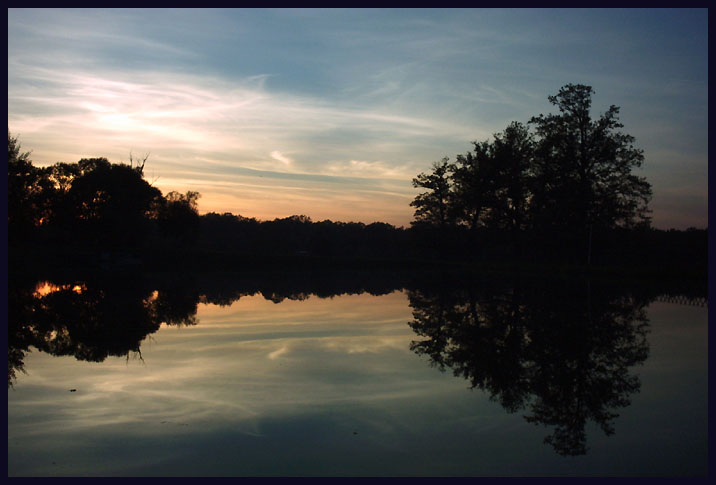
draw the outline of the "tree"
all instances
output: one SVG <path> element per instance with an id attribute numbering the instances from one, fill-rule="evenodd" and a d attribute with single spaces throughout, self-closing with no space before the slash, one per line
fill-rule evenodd
<path id="1" fill-rule="evenodd" d="M 413 225 L 423 224 L 444 227 L 451 223 L 450 211 L 452 206 L 453 194 L 451 190 L 451 174 L 454 170 L 454 165 L 448 163 L 449 158 L 445 157 L 439 162 L 432 163 L 432 173 L 421 173 L 411 181 L 413 186 L 428 189 L 428 191 L 421 193 L 409 204 L 415 208 Z"/>
<path id="2" fill-rule="evenodd" d="M 13 137 L 8 128 L 8 163 L 11 165 L 15 163 L 22 162 L 29 163 L 29 158 L 30 152 L 20 152 L 21 147 L 18 140 L 18 137 Z"/>
<path id="3" fill-rule="evenodd" d="M 454 192 L 453 209 L 457 222 L 474 230 L 484 223 L 493 205 L 496 194 L 495 189 L 495 168 L 492 143 L 486 142 L 474 142 L 474 151 L 456 157 L 456 163 L 452 179 L 455 186 Z"/>
<path id="4" fill-rule="evenodd" d="M 50 211 L 50 192 L 53 185 L 43 170 L 34 166 L 29 157 L 31 152 L 22 152 L 20 144 L 17 137 L 13 137 L 8 129 L 8 220 L 9 242 L 14 243 L 27 240 L 36 232 L 36 228 L 48 220 Z"/>
<path id="5" fill-rule="evenodd" d="M 526 210 L 530 195 L 529 189 L 533 155 L 533 141 L 528 129 L 519 122 L 513 122 L 501 133 L 494 134 L 493 141 L 473 142 L 474 150 L 463 155 L 458 155 L 453 177 L 455 188 L 454 206 L 458 222 L 467 226 L 473 230 L 480 226 L 502 229 L 523 229 L 527 222 Z"/>
<path id="6" fill-rule="evenodd" d="M 184 194 L 175 191 L 171 191 L 166 196 L 165 200 L 160 204 L 157 217 L 159 226 L 164 236 L 170 237 L 182 242 L 188 242 L 195 241 L 198 236 L 200 224 L 197 201 L 200 197 L 199 192 L 189 191 Z"/>
<path id="7" fill-rule="evenodd" d="M 558 226 L 574 229 L 585 229 L 597 225 L 605 227 L 632 227 L 639 224 L 649 225 L 647 205 L 651 196 L 651 188 L 644 178 L 633 175 L 632 170 L 641 166 L 644 160 L 643 151 L 633 146 L 634 138 L 619 131 L 623 126 L 618 120 L 619 108 L 613 105 L 595 121 L 590 115 L 592 87 L 579 84 L 568 84 L 560 89 L 557 95 L 547 97 L 550 102 L 559 108 L 560 114 L 540 115 L 531 119 L 529 123 L 535 126 L 538 139 L 535 159 L 536 185 L 531 208 L 538 224 Z"/>
<path id="8" fill-rule="evenodd" d="M 118 246 L 136 245 L 144 241 L 148 227 L 149 218 L 156 203 L 162 196 L 161 192 L 143 179 L 141 171 L 125 164 L 110 164 L 105 158 L 81 159 L 78 163 L 80 175 L 74 179 L 67 195 L 69 200 L 71 213 L 79 231 L 79 235 L 85 237 L 87 242 L 99 243 L 103 245 Z"/>
<path id="9" fill-rule="evenodd" d="M 528 208 L 532 195 L 532 190 L 534 150 L 534 141 L 526 126 L 518 122 L 513 122 L 502 132 L 494 136 L 493 149 L 494 165 L 496 169 L 496 191 L 492 216 L 493 223 L 499 228 L 509 230 L 522 230 L 528 226 Z"/>

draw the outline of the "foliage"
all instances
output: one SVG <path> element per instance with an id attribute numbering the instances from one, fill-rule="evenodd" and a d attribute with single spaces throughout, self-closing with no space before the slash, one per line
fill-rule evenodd
<path id="1" fill-rule="evenodd" d="M 596 224 L 605 227 L 625 226 L 630 227 L 639 224 L 649 224 L 647 204 L 651 195 L 650 186 L 644 178 L 632 174 L 632 170 L 641 166 L 644 159 L 643 151 L 633 146 L 634 138 L 617 130 L 623 126 L 618 120 L 619 108 L 613 105 L 595 121 L 590 117 L 591 97 L 594 91 L 590 86 L 569 84 L 560 89 L 557 95 L 548 97 L 550 102 L 559 108 L 560 113 L 533 117 L 529 122 L 534 125 L 539 140 L 535 152 L 535 171 L 540 190 L 535 191 L 532 210 L 537 221 L 569 227 L 585 227 Z"/>
<path id="2" fill-rule="evenodd" d="M 416 210 L 410 229 L 379 223 L 313 221 L 304 214 L 264 221 L 227 213 L 198 214 L 198 191 L 162 193 L 143 178 L 147 157 L 125 164 L 112 164 L 105 158 L 84 158 L 75 163 L 57 163 L 48 167 L 36 167 L 8 129 L 8 214 L 9 242 L 15 253 L 24 252 L 23 265 L 46 253 L 45 263 L 61 260 L 71 264 L 91 264 L 98 259 L 122 259 L 122 252 L 170 267 L 212 261 L 216 265 L 290 261 L 308 265 L 337 259 L 425 264 L 493 262 L 582 264 L 586 262 L 602 266 L 685 264 L 692 268 L 705 267 L 707 231 L 697 231 L 692 234 L 666 233 L 650 228 L 648 202 L 652 191 L 648 182 L 632 172 L 644 162 L 643 152 L 633 146 L 634 138 L 619 131 L 618 108 L 614 106 L 594 120 L 590 117 L 592 87 L 569 84 L 548 99 L 560 112 L 531 118 L 528 124 L 513 122 L 487 140 L 473 142 L 472 151 L 458 155 L 452 164 L 447 156 L 413 179 L 413 186 L 422 190 L 410 204 Z"/>
<path id="3" fill-rule="evenodd" d="M 79 176 L 74 179 L 67 193 L 72 218 L 78 231 L 88 239 L 105 246 L 116 246 L 137 245 L 143 241 L 148 231 L 148 220 L 151 215 L 151 209 L 155 202 L 161 198 L 161 192 L 147 183 L 138 170 L 123 164 L 111 164 L 104 158 L 98 159 L 84 159 L 78 162 Z"/>
<path id="4" fill-rule="evenodd" d="M 29 158 L 30 152 L 21 152 L 17 137 L 13 137 L 8 129 L 8 220 L 9 240 L 13 242 L 25 239 L 48 217 L 50 210 L 50 199 L 48 195 L 51 189 L 50 183 L 44 175 L 42 171 L 33 165 Z"/>
<path id="5" fill-rule="evenodd" d="M 548 100 L 559 108 L 560 113 L 533 117 L 528 124 L 535 127 L 535 134 L 520 122 L 513 122 L 502 132 L 494 135 L 492 140 L 473 142 L 473 151 L 457 156 L 456 164 L 448 164 L 446 159 L 433 165 L 430 172 L 419 174 L 413 181 L 413 186 L 428 190 L 419 194 L 411 204 L 415 208 L 414 225 L 431 225 L 437 227 L 463 225 L 474 231 L 480 227 L 513 231 L 532 229 L 581 230 L 595 225 L 604 228 L 627 227 L 649 227 L 648 206 L 651 194 L 650 184 L 631 172 L 644 161 L 643 151 L 633 146 L 634 138 L 619 131 L 623 126 L 618 120 L 619 107 L 614 106 L 594 121 L 590 115 L 592 88 L 588 86 L 568 84 Z"/>
<path id="6" fill-rule="evenodd" d="M 412 182 L 413 186 L 428 189 L 428 191 L 418 195 L 410 205 L 416 207 L 414 224 L 425 224 L 443 227 L 451 222 L 450 209 L 452 205 L 453 193 L 450 186 L 450 173 L 454 170 L 454 166 L 448 163 L 447 157 L 438 162 L 433 163 L 432 172 L 419 174 Z"/>
<path id="7" fill-rule="evenodd" d="M 513 122 L 501 133 L 495 134 L 493 141 L 473 142 L 474 150 L 463 155 L 458 155 L 453 177 L 455 195 L 452 213 L 456 215 L 458 224 L 463 224 L 474 230 L 481 226 L 505 229 L 522 229 L 526 223 L 526 208 L 531 195 L 530 178 L 533 144 L 532 138 L 525 126 L 517 122 Z"/>
<path id="8" fill-rule="evenodd" d="M 183 243 L 192 242 L 196 240 L 198 236 L 200 225 L 197 202 L 200 197 L 200 193 L 193 191 L 188 191 L 184 194 L 174 191 L 172 191 L 167 194 L 165 199 L 161 200 L 156 211 L 156 215 L 160 230 L 164 236 Z"/>
<path id="9" fill-rule="evenodd" d="M 145 243 L 157 214 L 157 208 L 168 205 L 159 189 L 150 185 L 143 177 L 143 164 L 135 166 L 124 164 L 112 164 L 105 158 L 84 158 L 75 163 L 57 163 L 48 167 L 35 167 L 29 157 L 29 152 L 21 153 L 18 139 L 8 132 L 8 147 L 9 203 L 8 218 L 10 243 L 14 246 L 30 243 L 49 243 L 55 245 L 91 247 L 96 249 L 135 248 Z M 191 193 L 189 204 L 195 212 L 197 193 Z M 178 202 L 170 199 L 169 206 Z"/>

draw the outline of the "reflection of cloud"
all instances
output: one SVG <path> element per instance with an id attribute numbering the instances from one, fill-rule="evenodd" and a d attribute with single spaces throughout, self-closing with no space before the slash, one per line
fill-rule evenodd
<path id="1" fill-rule="evenodd" d="M 483 442 L 491 442 L 500 450 L 514 447 L 514 429 L 532 431 L 519 414 L 509 414 L 485 396 L 466 391 L 464 381 L 437 371 L 408 349 L 415 334 L 406 323 L 412 315 L 404 292 L 375 297 L 368 294 L 339 296 L 329 299 L 285 300 L 277 305 L 260 295 L 244 296 L 229 306 L 198 304 L 198 326 L 179 328 L 165 325 L 142 345 L 143 363 L 112 357 L 101 363 L 80 362 L 70 356 L 55 357 L 40 351 L 27 355 L 28 374 L 20 376 L 16 390 L 8 394 L 8 427 L 9 461 L 15 474 L 56 475 L 59 467 L 42 464 L 67 464 L 76 475 L 218 474 L 217 462 L 228 466 L 226 474 L 247 475 L 272 470 L 284 460 L 309 463 L 318 456 L 357 464 L 356 473 L 365 473 L 364 462 L 395 456 L 406 461 L 405 473 L 416 472 L 414 451 L 420 453 L 421 463 L 434 464 L 436 455 L 446 467 L 429 469 L 438 475 L 455 469 L 455 456 L 467 456 L 471 465 L 484 454 Z M 693 369 L 705 369 L 707 311 L 696 307 L 688 320 L 693 328 L 682 335 L 705 344 L 698 348 L 693 365 L 683 369 L 683 375 L 694 375 Z M 655 312 L 650 316 L 661 324 L 663 343 L 679 318 Z M 269 361 L 267 355 L 291 349 L 291 366 Z M 660 399 L 659 417 L 679 415 L 670 402 Z M 662 368 L 671 362 L 656 362 L 648 373 L 657 382 Z M 469 474 L 480 474 L 495 464 L 488 458 Z M 432 438 L 451 435 L 449 440 Z"/>
<path id="2" fill-rule="evenodd" d="M 288 351 L 288 349 L 286 345 L 284 345 L 284 346 L 268 354 L 268 358 L 271 360 L 274 360 Z"/>
<path id="3" fill-rule="evenodd" d="M 117 424 L 142 423 L 153 426 L 166 422 L 195 424 L 203 422 L 228 423 L 243 433 L 258 434 L 257 420 L 267 414 L 291 414 L 299 404 L 313 407 L 348 400 L 373 400 L 421 394 L 420 379 L 407 379 L 403 384 L 395 362 L 414 358 L 408 345 L 413 333 L 405 323 L 410 315 L 403 292 L 377 297 L 368 294 L 339 296 L 331 299 L 284 300 L 278 305 L 260 295 L 243 297 L 228 307 L 200 303 L 197 317 L 201 324 L 191 328 L 178 328 L 165 325 L 142 344 L 143 362 L 128 362 L 122 357 L 111 357 L 100 363 L 81 362 L 71 357 L 55 357 L 42 353 L 29 354 L 26 361 L 28 370 L 17 386 L 27 392 L 38 392 L 31 399 L 36 406 L 55 404 L 57 393 L 78 388 L 60 415 L 48 416 L 44 432 L 51 429 L 59 432 L 69 419 L 75 430 Z M 291 367 L 267 366 L 267 359 L 275 360 L 291 351 Z M 374 381 L 365 373 L 370 370 L 394 376 L 392 381 Z M 410 367 L 402 372 L 422 374 L 423 367 Z"/>

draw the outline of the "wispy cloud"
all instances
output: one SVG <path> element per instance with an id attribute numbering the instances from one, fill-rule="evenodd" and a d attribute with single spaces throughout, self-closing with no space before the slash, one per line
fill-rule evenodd
<path id="1" fill-rule="evenodd" d="M 380 161 L 349 160 L 334 163 L 327 165 L 327 170 L 336 174 L 363 177 L 390 178 L 402 180 L 408 179 L 414 176 L 414 167 L 407 164 L 401 165 L 396 165 Z"/>
<path id="2" fill-rule="evenodd" d="M 603 111 L 611 104 L 622 106 L 627 128 L 647 154 L 646 176 L 654 175 L 654 201 L 668 192 L 664 167 L 676 167 L 669 150 L 685 150 L 702 169 L 682 182 L 702 194 L 707 167 L 707 12 L 678 11 L 671 15 L 628 10 L 619 14 L 630 20 L 628 29 L 615 22 L 609 10 L 591 11 L 430 10 L 177 10 L 85 9 L 75 10 L 9 9 L 8 14 L 8 125 L 40 165 L 104 155 L 114 161 L 126 160 L 130 152 L 151 154 L 148 167 L 161 190 L 198 190 L 189 183 L 209 188 L 218 175 L 235 193 L 203 194 L 199 210 L 232 210 L 249 202 L 246 190 L 258 198 L 258 186 L 281 188 L 281 195 L 272 192 L 260 214 L 285 215 L 284 191 L 295 195 L 313 192 L 315 199 L 291 210 L 307 213 L 322 206 L 337 183 L 353 187 L 362 179 L 359 209 L 380 207 L 396 216 L 388 222 L 407 224 L 413 212 L 402 198 L 414 194 L 409 180 L 438 159 L 467 151 L 471 141 L 487 139 L 514 120 L 526 122 L 529 117 L 552 109 L 546 98 L 567 82 L 585 82 L 596 87 L 594 111 Z M 682 22 L 665 32 L 673 17 Z M 705 205 L 698 216 L 707 221 Z M 399 193 L 401 201 L 387 201 Z M 285 178 L 290 174 L 310 177 Z"/>
<path id="3" fill-rule="evenodd" d="M 206 187 L 213 170 L 234 186 L 237 200 L 231 206 L 236 207 L 245 196 L 246 177 L 274 179 L 282 172 L 329 177 L 312 181 L 314 186 L 334 179 L 336 183 L 345 183 L 344 176 L 372 179 L 374 196 L 385 188 L 379 178 L 402 179 L 404 196 L 410 192 L 410 177 L 430 162 L 432 158 L 405 160 L 397 165 L 379 159 L 405 150 L 405 144 L 419 146 L 424 140 L 454 132 L 452 127 L 426 117 L 413 117 L 372 108 L 340 105 L 316 98 L 273 91 L 266 86 L 267 75 L 229 81 L 207 77 L 161 72 L 143 72 L 139 75 L 119 72 L 89 73 L 30 66 L 15 61 L 12 71 L 17 79 L 8 90 L 9 126 L 33 152 L 33 159 L 41 164 L 75 160 L 88 156 L 106 156 L 115 161 L 126 160 L 130 152 L 151 152 L 149 173 L 159 187 L 168 190 L 197 190 L 191 183 Z M 203 210 L 220 210 L 212 194 L 205 194 L 201 205 Z M 324 202 L 318 199 L 303 202 L 304 208 L 291 207 L 295 211 L 309 212 Z M 282 188 L 282 196 L 299 192 L 306 180 L 295 179 L 289 190 Z M 395 224 L 406 225 L 411 211 L 402 208 L 403 217 L 390 219 Z M 182 177 L 187 169 L 203 166 L 201 175 Z M 262 214 L 291 215 L 279 211 L 261 210 Z"/>
<path id="4" fill-rule="evenodd" d="M 314 147 L 309 151 L 302 145 L 304 136 L 318 138 L 322 133 L 339 130 L 354 131 L 360 137 L 362 132 L 387 133 L 398 139 L 452 133 L 454 129 L 441 121 L 395 114 L 374 109 L 332 104 L 320 99 L 270 91 L 264 87 L 264 76 L 230 81 L 171 73 L 151 72 L 129 75 L 119 72 L 95 73 L 77 73 L 15 64 L 12 69 L 17 80 L 8 90 L 9 123 L 27 136 L 50 127 L 56 132 L 69 124 L 68 137 L 95 141 L 105 149 L 126 144 L 130 138 L 136 144 L 146 143 L 164 148 L 192 148 L 191 152 L 204 153 L 212 151 L 231 153 L 253 164 L 267 160 L 265 153 L 285 163 L 288 159 L 270 146 L 278 141 L 288 143 L 295 159 L 304 161 L 304 167 L 321 155 L 323 146 Z M 342 150 L 349 157 L 361 148 L 357 143 Z M 33 87 L 37 82 L 43 85 L 41 92 Z"/>
<path id="5" fill-rule="evenodd" d="M 280 151 L 276 150 L 275 150 L 270 153 L 271 157 L 287 166 L 290 166 L 293 162 L 293 160 L 283 155 Z"/>

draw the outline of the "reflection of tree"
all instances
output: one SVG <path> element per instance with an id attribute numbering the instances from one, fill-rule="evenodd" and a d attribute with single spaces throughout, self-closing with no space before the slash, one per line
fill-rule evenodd
<path id="1" fill-rule="evenodd" d="M 8 331 L 8 386 L 12 385 L 18 371 L 24 371 L 23 359 L 31 346 L 53 355 L 73 355 L 79 360 L 101 362 L 109 356 L 121 356 L 140 351 L 140 344 L 147 335 L 157 331 L 163 322 L 176 325 L 190 325 L 195 323 L 197 297 L 187 298 L 177 297 L 176 291 L 162 289 L 153 291 L 139 281 L 105 279 L 92 281 L 75 281 L 64 283 L 44 281 L 38 284 L 25 284 L 14 282 L 10 285 Z"/>
<path id="2" fill-rule="evenodd" d="M 434 365 L 452 370 L 469 381 L 473 387 L 486 391 L 509 412 L 526 411 L 526 420 L 555 429 L 547 439 L 560 454 L 586 453 L 586 422 L 594 422 L 611 435 L 617 410 L 629 404 L 629 395 L 639 390 L 639 381 L 628 373 L 630 367 L 644 361 L 647 356 L 645 305 L 652 297 L 672 290 L 655 281 L 651 289 L 642 281 L 632 286 L 645 294 L 640 298 L 611 284 L 547 286 L 522 283 L 497 287 L 495 280 L 480 289 L 468 283 L 474 277 L 457 274 L 443 275 L 368 271 L 292 272 L 268 271 L 251 273 L 161 274 L 143 275 L 107 273 L 105 277 L 50 276 L 21 282 L 16 274 L 9 279 L 8 338 L 8 386 L 12 385 L 18 372 L 23 372 L 24 357 L 31 347 L 56 355 L 72 355 L 81 360 L 101 361 L 110 356 L 123 356 L 140 350 L 140 343 L 163 323 L 178 325 L 196 324 L 197 303 L 228 305 L 246 295 L 261 295 L 273 301 L 361 293 L 386 294 L 397 288 L 411 288 L 408 292 L 414 316 L 411 326 L 424 339 L 413 344 L 414 351 L 429 356 Z M 438 291 L 425 290 L 427 282 L 437 282 Z M 37 280 L 53 282 L 38 285 Z"/>
<path id="3" fill-rule="evenodd" d="M 140 275 L 128 272 L 118 278 L 108 273 L 103 276 L 69 278 L 64 275 L 33 279 L 27 276 L 12 275 L 9 282 L 8 355 L 8 386 L 12 385 L 18 372 L 24 372 L 24 359 L 31 346 L 53 355 L 74 355 L 77 359 L 100 362 L 110 356 L 123 356 L 133 352 L 140 353 L 140 344 L 146 336 L 157 331 L 162 323 L 173 325 L 193 325 L 197 323 L 196 315 L 198 303 L 229 305 L 243 296 L 261 294 L 264 298 L 279 303 L 285 299 L 304 300 L 313 295 L 323 298 L 341 294 L 354 294 L 368 292 L 374 295 L 386 294 L 403 285 L 404 280 L 392 273 L 351 271 L 299 272 L 270 271 L 251 273 L 164 274 Z"/>
<path id="4" fill-rule="evenodd" d="M 554 432 L 545 439 L 561 455 L 579 455 L 587 452 L 585 425 L 592 420 L 608 435 L 614 433 L 613 421 L 618 415 L 615 410 L 630 405 L 629 396 L 640 389 L 639 379 L 629 373 L 629 368 L 644 361 L 648 355 L 646 307 L 648 301 L 629 296 L 607 286 L 592 289 L 589 284 L 552 286 L 538 285 L 521 285 L 505 290 L 442 289 L 437 291 L 410 291 L 409 296 L 414 318 L 410 325 L 424 340 L 412 342 L 411 347 L 415 352 L 429 356 L 432 364 L 442 369 L 451 368 L 455 375 L 468 379 L 472 387 L 486 391 L 509 412 L 528 410 L 527 421 L 554 427 Z"/>

